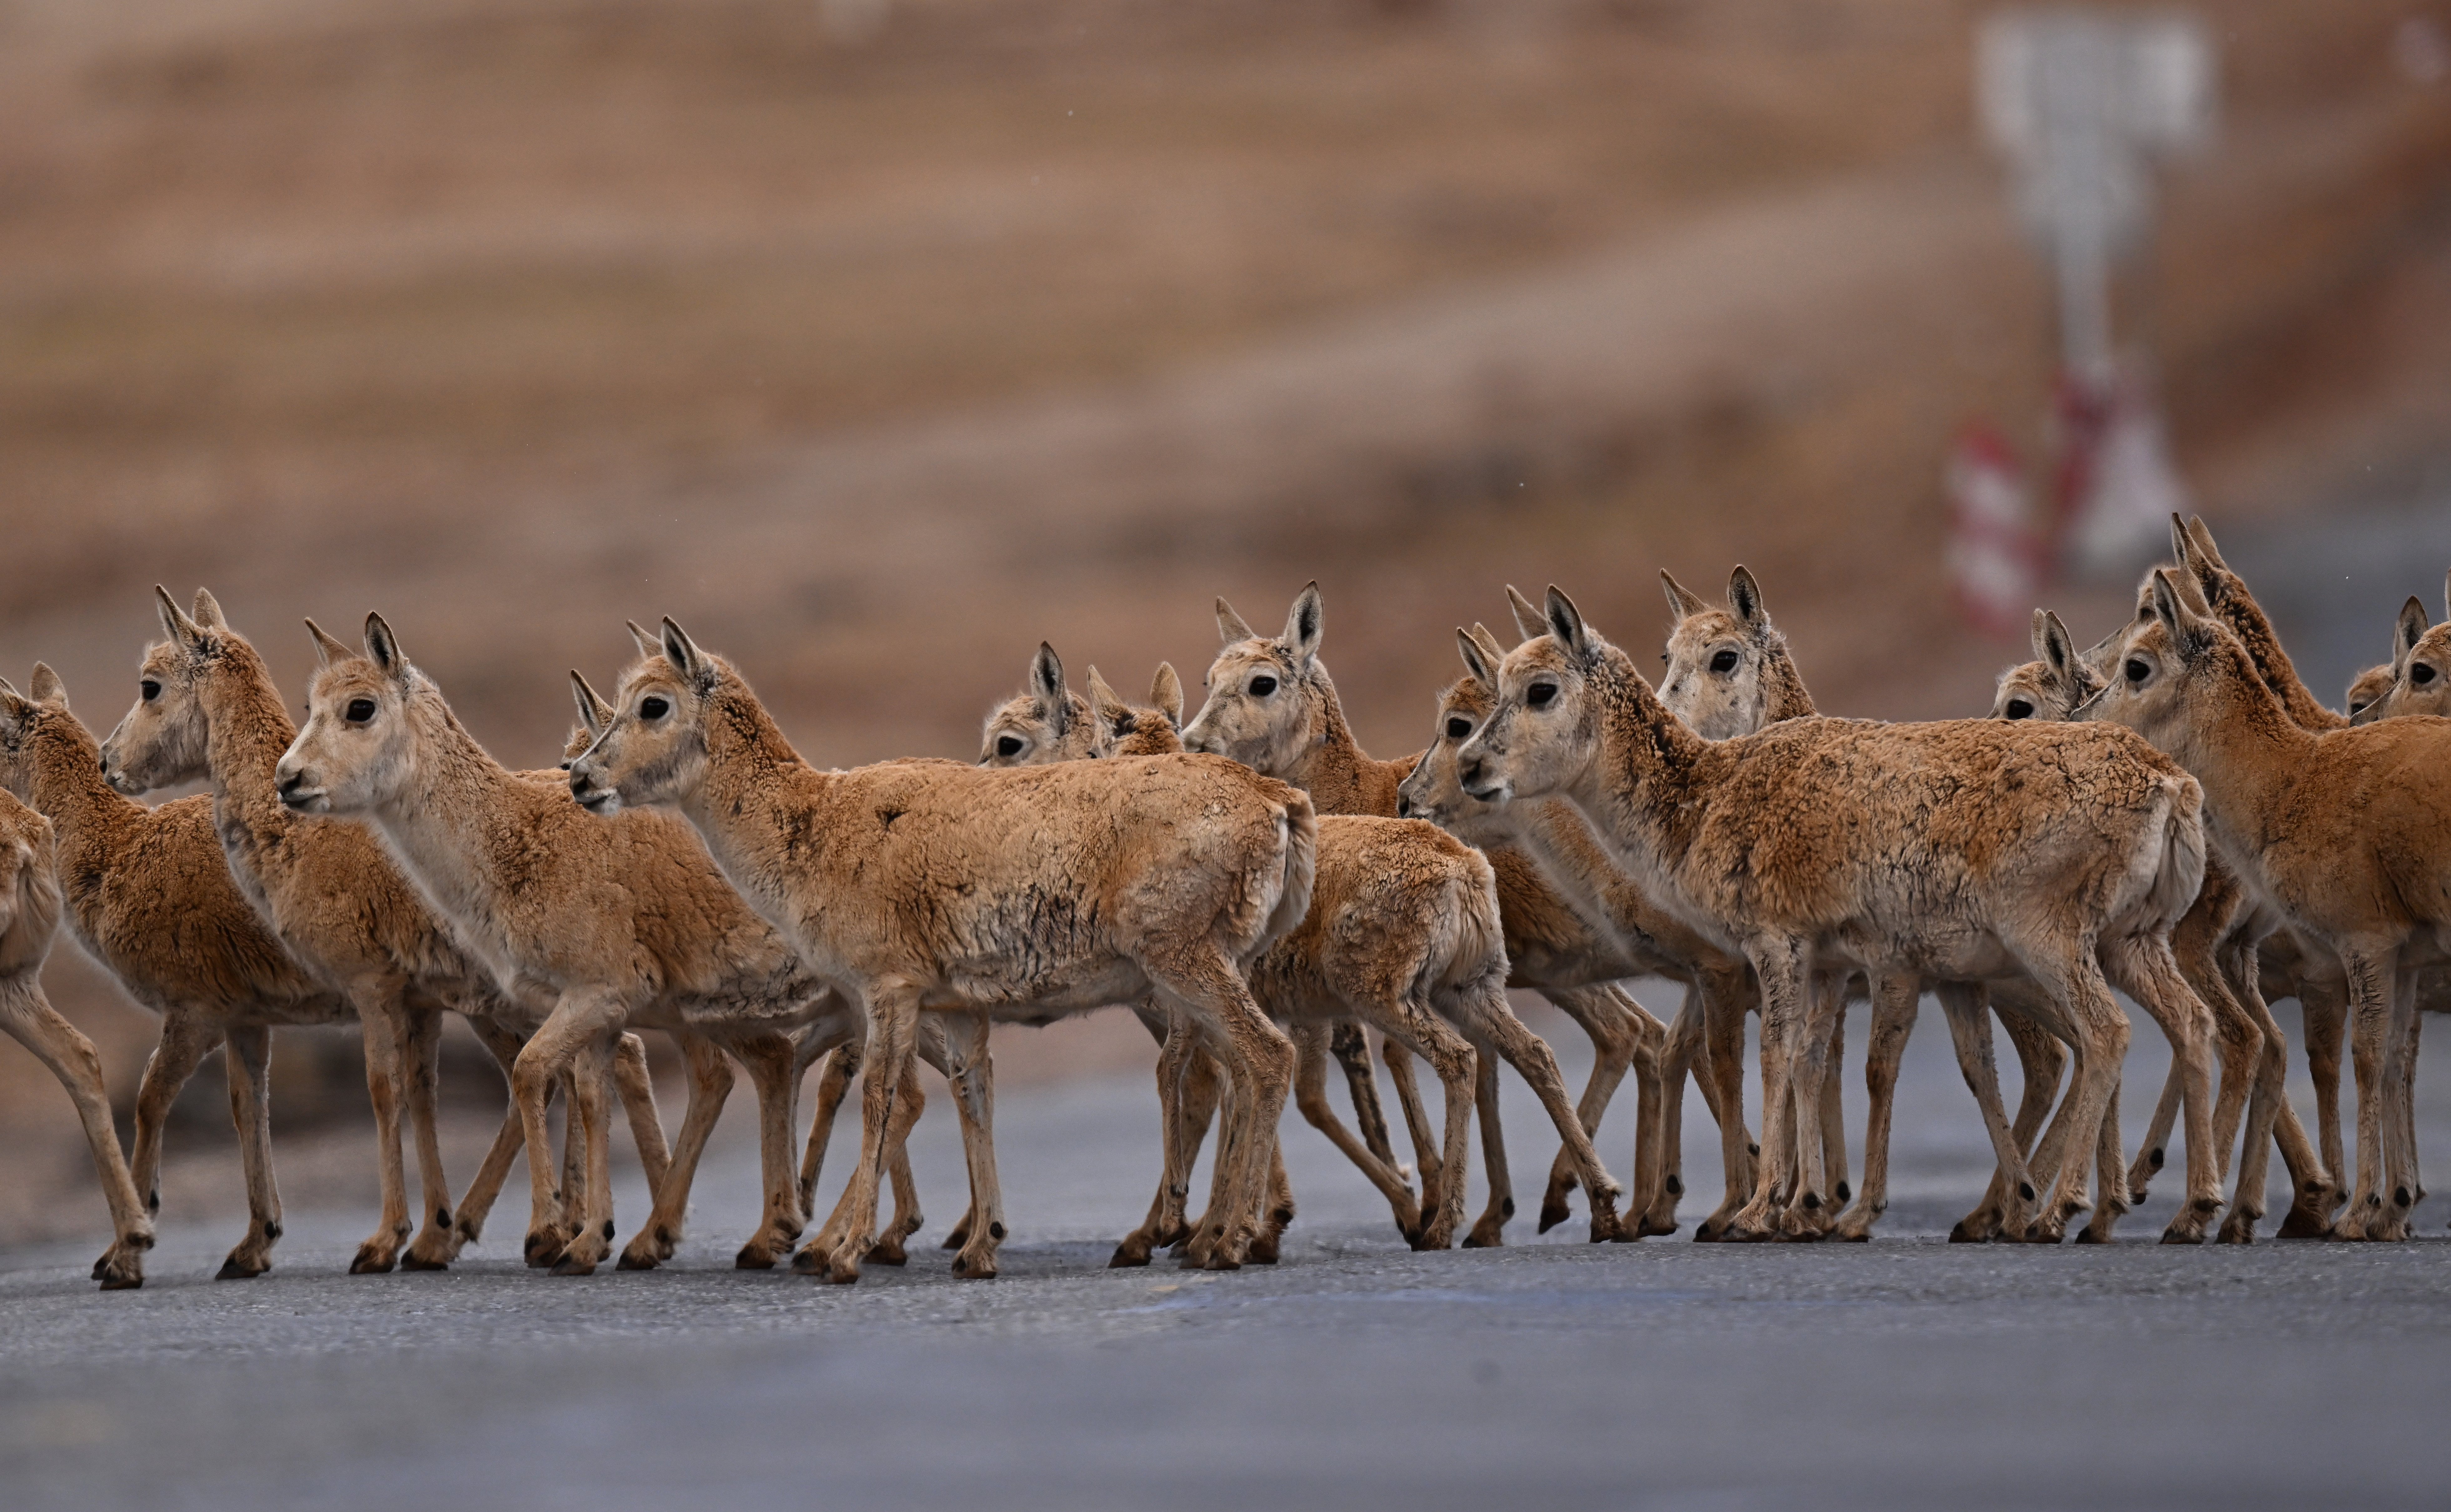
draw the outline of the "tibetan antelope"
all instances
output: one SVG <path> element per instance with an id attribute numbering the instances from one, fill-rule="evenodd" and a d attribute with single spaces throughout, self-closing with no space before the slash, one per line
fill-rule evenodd
<path id="1" fill-rule="evenodd" d="M 1490 720 L 1457 755 L 1466 790 L 1493 803 L 1559 793 L 1572 799 L 1652 896 L 1753 963 L 1764 993 L 1765 1036 L 1798 1048 L 1772 1064 L 1766 1108 L 1779 1107 L 1796 1077 L 1796 1106 L 1817 1103 L 1827 1025 L 1809 1022 L 1807 982 L 1821 957 L 1951 984 L 1981 981 L 2023 970 L 2057 1003 L 2079 1041 L 2071 1129 L 2115 1127 L 2115 1090 L 2128 1032 L 2104 974 L 2177 1023 L 2203 1013 L 2170 960 L 2167 936 L 2202 882 L 2197 784 L 2152 748 L 2113 729 L 1980 722 L 1896 726 L 1822 719 L 1793 721 L 1718 744 L 1702 740 L 1667 710 L 1623 653 L 1590 630 L 1570 599 L 1553 588 L 1545 607 L 1550 634 L 1511 651 L 1500 669 L 1500 701 Z M 1735 1220 L 1742 1232 L 1810 1231 L 1827 1204 L 1817 1141 L 1803 1139 L 1794 1159 L 1780 1120 L 1766 1117 L 1755 1200 Z M 2170 1238 L 2193 1238 L 2222 1201 L 2207 1160 Z M 2063 1160 L 2053 1212 L 2082 1207 L 2087 1162 Z M 1994 1129 L 1995 1148 L 2017 1180 L 2010 1201 L 2028 1202 L 2023 1154 Z M 1777 1190 L 1792 1170 L 1799 1191 Z"/>
<path id="2" fill-rule="evenodd" d="M 1273 1133 L 1291 1075 L 1292 1047 L 1252 1000 L 1242 971 L 1308 912 L 1316 825 L 1305 795 L 1227 762 L 1186 756 L 1069 763 L 1012 771 L 919 761 L 824 773 L 803 763 L 741 675 L 665 620 L 661 652 L 625 673 L 611 723 L 571 767 L 571 795 L 599 812 L 651 803 L 679 809 L 744 897 L 789 936 L 812 968 L 853 997 L 870 1014 L 859 1168 L 811 1250 L 830 1279 L 853 1282 L 874 1236 L 877 1173 L 923 1009 L 979 1016 L 1017 1008 L 1040 1021 L 1156 994 L 1198 1029 L 1226 1067 L 1234 1114 L 1222 1213 L 1190 1242 L 1186 1262 L 1225 1269 L 1241 1264 L 1259 1227 Z"/>

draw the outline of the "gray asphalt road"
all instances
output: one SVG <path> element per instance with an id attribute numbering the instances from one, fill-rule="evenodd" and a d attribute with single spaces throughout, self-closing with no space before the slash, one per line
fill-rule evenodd
<path id="1" fill-rule="evenodd" d="M 1518 1219 L 1507 1250 L 1415 1255 L 1398 1245 L 1375 1196 L 1313 1132 L 1288 1123 L 1288 1152 L 1303 1209 L 1281 1266 L 1223 1275 L 1101 1269 L 1112 1238 L 1139 1217 L 1154 1173 L 1152 1095 L 1139 1077 L 1007 1095 L 998 1129 L 1015 1231 L 999 1281 L 956 1283 L 935 1250 L 846 1289 L 727 1267 L 755 1212 L 755 1174 L 737 1104 L 700 1188 L 691 1241 L 669 1271 L 559 1280 L 518 1266 L 514 1218 L 449 1274 L 353 1278 L 340 1273 L 370 1213 L 297 1213 L 274 1274 L 246 1284 L 206 1280 L 231 1232 L 167 1234 L 142 1293 L 94 1293 L 80 1246 L 0 1254 L 0 1501 L 10 1506 L 649 1506 L 745 1497 L 830 1504 L 1447 1506 L 1512 1501 L 1648 1506 L 1986 1504 L 2442 1504 L 2451 1477 L 2437 1405 L 2451 1385 L 2451 1256 L 2440 1201 L 2420 1210 L 2428 1238 L 2398 1248 L 2265 1243 L 2249 1250 L 2156 1247 L 2167 1192 L 2108 1250 L 1951 1247 L 1938 1238 L 1985 1178 L 1981 1134 L 1934 1020 L 1911 1046 L 1898 1142 L 1898 1196 L 1882 1237 L 1867 1247 L 1589 1246 Z M 932 1239 L 961 1206 L 957 1144 L 941 1100 L 914 1138 Z M 1527 1202 L 1555 1146 L 1527 1093 L 1509 1085 L 1513 1168 Z M 2451 1106 L 2424 1098 L 2424 1156 L 2451 1171 Z M 2142 1044 L 2126 1098 L 2132 1143 L 2162 1063 Z M 1621 1172 L 1631 1144 L 1630 1105 L 1603 1131 L 1603 1155 Z M 1696 1111 L 1696 1183 L 1716 1161 Z M 625 1222 L 645 1208 L 635 1187 L 619 1197 Z"/>

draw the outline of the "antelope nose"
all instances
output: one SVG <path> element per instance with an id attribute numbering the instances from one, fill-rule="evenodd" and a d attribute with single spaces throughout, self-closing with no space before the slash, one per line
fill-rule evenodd
<path id="1" fill-rule="evenodd" d="M 304 772 L 291 772 L 280 780 L 278 790 L 279 794 L 284 797 L 294 796 L 304 785 Z"/>

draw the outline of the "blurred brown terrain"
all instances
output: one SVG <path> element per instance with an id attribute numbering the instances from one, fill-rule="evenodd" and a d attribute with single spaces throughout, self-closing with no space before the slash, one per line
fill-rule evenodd
<path id="1" fill-rule="evenodd" d="M 2031 448 L 2052 361 L 2047 290 L 1972 126 L 1970 48 L 1983 7 L 1946 0 L 0 0 L 0 672 L 49 659 L 98 727 L 116 720 L 151 622 L 148 587 L 209 585 L 294 690 L 310 664 L 300 614 L 344 631 L 378 607 L 500 757 L 541 764 L 566 725 L 565 667 L 609 680 L 629 649 L 620 620 L 672 613 L 744 667 L 814 761 L 972 752 L 985 708 L 1012 689 L 1039 638 L 1133 691 L 1163 656 L 1195 678 L 1212 648 L 1211 594 L 1268 625 L 1307 577 L 1327 591 L 1327 653 L 1365 744 L 1384 755 L 1417 748 L 1460 622 L 1503 616 L 1500 584 L 1564 583 L 1603 630 L 1639 644 L 1660 629 L 1659 566 L 1703 589 L 1748 562 L 1829 710 L 1913 718 L 1976 711 L 2015 648 L 1964 630 L 1944 580 L 1940 457 L 1958 424 L 1989 414 Z M 2437 455 L 2451 410 L 2451 91 L 2393 63 L 2405 3 L 2230 0 L 2215 10 L 2225 92 L 2219 148 L 2169 174 L 2162 232 L 2121 317 L 2156 346 L 2181 469 L 2216 522 L 2298 511 Z M 66 1103 L 28 1056 L 0 1049 L 0 1240 L 99 1221 Z M 307 1129 L 321 1099 L 348 1131 L 324 1162 L 284 1142 L 290 1195 L 372 1191 L 340 1047 L 301 1040 L 281 1126 Z M 152 1028 L 63 942 L 52 992 L 99 1040 L 124 1103 Z M 1068 1030 L 1010 1044 L 1008 1076 L 1146 1059 L 1135 1035 Z M 227 1159 L 215 1073 L 173 1143 Z M 172 1167 L 169 1213 L 230 1201 L 236 1182 Z M 2063 591 L 2072 625 L 2117 611 L 2117 586 Z"/>

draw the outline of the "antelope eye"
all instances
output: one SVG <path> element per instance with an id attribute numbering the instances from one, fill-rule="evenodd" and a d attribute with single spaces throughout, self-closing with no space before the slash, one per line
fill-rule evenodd
<path id="1" fill-rule="evenodd" d="M 1547 707 L 1559 693 L 1557 685 L 1549 683 L 1539 683 L 1527 688 L 1525 699 L 1527 706 L 1537 708 Z"/>
<path id="2" fill-rule="evenodd" d="M 2034 706 L 2026 700 L 2019 699 L 2009 702 L 2004 710 L 2006 718 L 2012 720 L 2023 720 L 2031 717 L 2034 711 Z"/>
<path id="3" fill-rule="evenodd" d="M 1724 674 L 1735 669 L 1738 661 L 1737 653 L 1732 649 L 1723 649 L 1714 655 L 1709 668 L 1715 673 Z"/>
<path id="4" fill-rule="evenodd" d="M 344 711 L 344 719 L 350 724 L 363 724 L 373 719 L 377 709 L 375 701 L 368 698 L 357 698 L 349 701 Z"/>
<path id="5" fill-rule="evenodd" d="M 2419 663 L 2411 665 L 2409 671 L 2410 682 L 2418 686 L 2424 686 L 2435 680 L 2436 670 L 2430 665 Z"/>
<path id="6" fill-rule="evenodd" d="M 996 746 L 997 752 L 1002 757 L 1011 757 L 1020 754 L 1025 745 L 1018 737 L 1010 735 L 999 737 Z"/>
<path id="7" fill-rule="evenodd" d="M 144 679 L 140 685 L 141 695 L 144 701 L 150 702 L 158 698 L 162 689 L 158 681 L 151 679 Z"/>
<path id="8" fill-rule="evenodd" d="M 1252 696 L 1265 697 L 1271 695 L 1278 688 L 1278 680 L 1272 676 L 1263 675 L 1253 679 L 1249 685 L 1248 690 Z"/>
<path id="9" fill-rule="evenodd" d="M 1446 721 L 1445 731 L 1449 738 L 1460 741 L 1465 739 L 1472 733 L 1473 726 L 1469 720 L 1460 717 L 1454 717 Z"/>
<path id="10" fill-rule="evenodd" d="M 670 710 L 670 705 L 663 697 L 651 695 L 640 702 L 639 708 L 640 717 L 649 720 L 656 720 L 664 717 Z"/>
<path id="11" fill-rule="evenodd" d="M 2131 684 L 2141 684 L 2150 673 L 2150 667 L 2141 659 L 2131 658 L 2126 661 L 2123 670 L 2127 681 Z"/>

